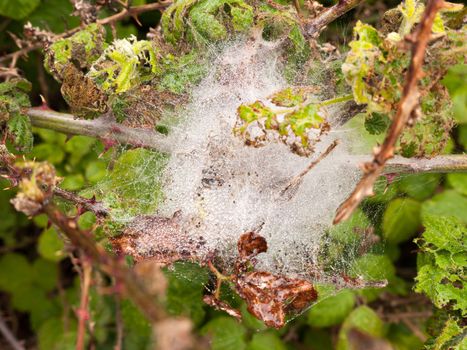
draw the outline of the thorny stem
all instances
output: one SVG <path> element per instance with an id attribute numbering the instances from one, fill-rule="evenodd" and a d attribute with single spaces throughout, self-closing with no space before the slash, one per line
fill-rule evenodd
<path id="1" fill-rule="evenodd" d="M 19 342 L 11 331 L 8 327 L 2 315 L 0 313 L 0 332 L 6 340 L 13 350 L 25 350 L 25 347 Z"/>
<path id="2" fill-rule="evenodd" d="M 163 316 L 162 312 L 158 309 L 152 296 L 146 289 L 145 285 L 139 280 L 132 270 L 128 268 L 123 260 L 106 252 L 104 248 L 96 243 L 94 239 L 90 233 L 80 230 L 77 226 L 76 221 L 66 216 L 58 209 L 54 205 L 49 203 L 44 206 L 43 210 L 47 215 L 52 223 L 56 225 L 71 242 L 74 246 L 79 248 L 103 271 L 116 279 L 117 284 L 123 286 L 125 291 L 128 296 L 150 321 L 154 323 L 160 320 Z"/>
<path id="3" fill-rule="evenodd" d="M 89 313 L 88 309 L 89 301 L 89 291 L 91 284 L 92 271 L 92 267 L 91 263 L 83 253 L 81 259 L 82 269 L 81 294 L 80 300 L 80 304 L 79 308 L 76 312 L 78 320 L 78 328 L 77 337 L 76 350 L 84 350 L 85 345 L 86 325 L 89 318 Z"/>
<path id="4" fill-rule="evenodd" d="M 116 122 L 105 116 L 92 120 L 86 120 L 74 119 L 73 115 L 35 108 L 32 108 L 27 111 L 33 125 L 38 127 L 45 128 L 68 134 L 89 136 L 101 139 L 108 139 L 116 141 L 118 143 L 131 145 L 137 147 L 142 147 L 170 153 L 171 148 L 165 135 L 146 129 L 130 128 Z M 384 173 L 413 173 L 436 172 L 463 172 L 467 171 L 467 155 L 444 155 L 434 157 L 430 159 L 408 158 L 396 157 L 393 161 L 389 160 L 385 165 Z M 85 209 L 104 213 L 107 209 L 97 203 L 91 204 L 92 202 L 85 203 L 77 197 L 72 198 L 62 190 L 57 189 L 55 194 L 79 204 L 83 205 Z M 365 162 L 368 156 L 355 155 L 347 157 L 347 162 L 357 164 Z"/>
<path id="5" fill-rule="evenodd" d="M 104 207 L 102 203 L 98 202 L 94 199 L 88 199 L 75 194 L 75 193 L 71 192 L 55 187 L 54 190 L 54 194 L 83 208 L 94 213 L 97 216 L 108 216 L 109 214 L 108 209 Z"/>
<path id="6" fill-rule="evenodd" d="M 307 38 L 316 38 L 320 33 L 327 25 L 346 13 L 355 7 L 364 0 L 339 0 L 339 2 L 335 5 L 326 9 L 322 12 L 316 17 L 309 22 L 304 25 L 304 36 Z"/>
<path id="7" fill-rule="evenodd" d="M 161 1 L 159 2 L 125 8 L 116 14 L 102 19 L 98 19 L 96 23 L 101 25 L 112 24 L 125 18 L 130 17 L 135 17 L 140 14 L 146 12 L 157 10 L 162 10 L 172 4 L 172 1 Z M 32 44 L 17 51 L 5 55 L 0 58 L 0 63 L 10 60 L 10 59 L 17 60 L 18 57 L 25 55 L 30 52 L 43 48 L 44 44 L 42 43 L 35 43 L 37 44 Z M 58 35 L 54 36 L 54 40 L 65 38 L 74 34 L 83 28 L 77 27 Z"/>
<path id="8" fill-rule="evenodd" d="M 443 6 L 443 0 L 430 0 L 427 5 L 419 26 L 414 34 L 408 38 L 413 43 L 412 48 L 412 56 L 402 96 L 398 105 L 397 110 L 382 146 L 376 152 L 372 161 L 364 164 L 365 174 L 347 200 L 341 204 L 336 213 L 333 223 L 337 224 L 342 221 L 348 219 L 364 198 L 373 193 L 373 185 L 376 180 L 382 173 L 386 163 L 389 159 L 393 157 L 396 143 L 404 128 L 409 121 L 413 121 L 414 113 L 419 103 L 420 93 L 418 89 L 418 82 L 423 76 L 422 66 L 434 19 L 437 13 Z"/>
<path id="9" fill-rule="evenodd" d="M 165 136 L 161 134 L 148 129 L 132 128 L 125 126 L 114 121 L 108 116 L 104 115 L 97 119 L 91 120 L 74 119 L 74 115 L 36 108 L 30 108 L 26 113 L 30 118 L 32 125 L 37 127 L 49 129 L 71 135 L 82 135 L 94 137 L 104 140 L 110 140 L 120 144 L 125 144 L 137 147 L 156 149 L 162 152 L 169 152 L 170 148 Z"/>

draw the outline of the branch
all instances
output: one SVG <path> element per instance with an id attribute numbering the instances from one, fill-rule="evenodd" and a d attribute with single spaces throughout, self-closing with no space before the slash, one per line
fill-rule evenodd
<path id="1" fill-rule="evenodd" d="M 64 190 L 58 187 L 54 187 L 54 194 L 83 208 L 94 213 L 97 216 L 109 216 L 109 211 L 104 206 L 101 202 L 97 202 L 94 198 L 90 199 L 85 198 L 75 194 L 75 193 Z"/>
<path id="2" fill-rule="evenodd" d="M 338 208 L 333 224 L 336 224 L 350 217 L 352 213 L 365 197 L 372 195 L 373 191 L 373 185 L 376 180 L 382 173 L 386 162 L 393 157 L 396 143 L 406 124 L 411 120 L 418 105 L 420 93 L 417 86 L 420 79 L 423 75 L 422 66 L 434 19 L 439 9 L 443 8 L 443 0 L 430 0 L 427 5 L 420 24 L 416 32 L 410 39 L 413 44 L 412 49 L 412 56 L 402 96 L 398 105 L 396 113 L 386 137 L 382 145 L 375 154 L 372 161 L 365 163 L 364 168 L 365 173 L 361 180 L 347 200 Z"/>
<path id="3" fill-rule="evenodd" d="M 324 28 L 326 26 L 355 7 L 364 0 L 340 0 L 337 4 L 325 10 L 319 14 L 309 22 L 304 25 L 304 33 L 305 37 L 309 39 L 317 37 Z"/>
<path id="4" fill-rule="evenodd" d="M 17 350 L 25 350 L 25 348 L 16 338 L 8 327 L 2 315 L 0 313 L 0 332 L 6 340 L 10 345 L 12 349 Z"/>
<path id="5" fill-rule="evenodd" d="M 30 117 L 32 125 L 41 128 L 45 128 L 72 135 L 82 135 L 94 137 L 104 140 L 109 140 L 118 143 L 131 145 L 137 147 L 156 149 L 162 152 L 169 152 L 170 148 L 167 139 L 164 135 L 148 129 L 135 128 L 131 128 L 115 122 L 108 116 L 102 116 L 98 119 L 90 120 L 74 119 L 74 115 L 47 110 L 31 108 L 25 113 Z"/>
<path id="6" fill-rule="evenodd" d="M 91 263 L 83 253 L 81 259 L 82 267 L 82 274 L 81 289 L 80 306 L 76 312 L 78 320 L 78 328 L 77 335 L 76 350 L 84 350 L 85 346 L 86 324 L 89 319 L 89 313 L 88 309 L 89 303 L 89 290 L 91 285 L 92 273 L 92 267 Z"/>
<path id="7" fill-rule="evenodd" d="M 127 267 L 124 260 L 109 254 L 103 247 L 96 243 L 93 236 L 88 232 L 78 229 L 75 220 L 67 217 L 58 209 L 54 205 L 49 203 L 44 206 L 43 211 L 49 218 L 52 223 L 56 225 L 75 247 L 80 248 L 86 256 L 87 256 L 103 271 L 116 279 L 117 283 L 124 287 L 124 289 L 129 298 L 134 302 L 150 321 L 154 323 L 162 319 L 163 313 L 157 307 L 151 294 L 147 291 L 145 286 L 137 277 L 132 270 Z"/>
<path id="8" fill-rule="evenodd" d="M 135 17 L 140 14 L 146 12 L 157 10 L 162 10 L 172 4 L 172 1 L 168 1 L 164 1 L 126 8 L 117 13 L 113 15 L 96 21 L 97 24 L 105 25 L 114 23 L 128 17 Z M 16 59 L 21 56 L 25 55 L 30 52 L 43 48 L 43 43 L 35 43 L 14 52 L 5 55 L 0 58 L 0 63 L 7 61 L 11 59 Z M 55 40 L 65 38 L 71 36 L 83 28 L 77 27 L 72 29 L 61 34 L 54 36 Z"/>

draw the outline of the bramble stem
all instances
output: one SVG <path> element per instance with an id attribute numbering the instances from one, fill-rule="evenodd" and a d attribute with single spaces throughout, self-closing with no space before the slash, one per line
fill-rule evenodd
<path id="1" fill-rule="evenodd" d="M 444 173 L 467 172 L 467 154 L 460 154 L 456 155 L 442 155 L 431 158 L 406 158 L 399 156 L 393 158 L 386 162 L 384 169 L 381 174 L 409 174 L 432 173 Z M 353 155 L 347 158 L 345 162 L 357 166 L 369 160 L 370 156 Z"/>
<path id="2" fill-rule="evenodd" d="M 337 4 L 333 6 L 326 9 L 308 23 L 304 25 L 304 33 L 305 37 L 309 38 L 313 38 L 317 37 L 324 28 L 326 26 L 352 9 L 364 0 L 340 0 Z"/>
<path id="3" fill-rule="evenodd" d="M 171 153 L 171 148 L 166 136 L 151 130 L 132 128 L 119 124 L 107 117 L 103 116 L 97 119 L 89 120 L 74 119 L 73 115 L 46 110 L 30 108 L 27 112 L 33 125 L 37 127 L 45 128 L 72 135 L 83 135 L 106 140 L 112 140 L 118 143 L 158 150 L 167 153 Z M 395 157 L 387 162 L 384 173 L 402 173 L 467 172 L 467 155 L 443 155 L 428 159 Z M 347 157 L 346 162 L 358 165 L 368 160 L 368 156 L 356 155 Z M 339 99 L 350 98 L 346 95 L 335 99 Z"/>
<path id="4" fill-rule="evenodd" d="M 389 128 L 384 141 L 375 154 L 372 161 L 364 164 L 365 173 L 350 196 L 343 202 L 336 212 L 333 223 L 336 224 L 348 219 L 364 198 L 372 194 L 373 185 L 376 180 L 382 173 L 385 167 L 386 162 L 393 157 L 398 139 L 405 127 L 410 122 L 415 122 L 416 113 L 414 112 L 419 104 L 420 94 L 418 87 L 419 80 L 424 76 L 422 69 L 424 61 L 425 53 L 430 37 L 435 17 L 438 12 L 444 5 L 444 0 L 429 0 L 419 25 L 409 39 L 412 43 L 411 58 L 410 65 L 405 77 L 405 83 L 401 97 L 397 107 L 396 113 Z"/>
<path id="5" fill-rule="evenodd" d="M 127 267 L 124 260 L 107 252 L 103 247 L 96 242 L 94 237 L 88 232 L 79 229 L 75 220 L 66 216 L 58 209 L 50 203 L 44 206 L 43 211 L 48 216 L 50 221 L 59 228 L 64 235 L 69 239 L 74 246 L 80 248 L 86 256 L 87 256 L 104 272 L 115 278 L 117 284 L 123 287 L 127 295 L 149 320 L 154 323 L 160 320 L 164 317 L 164 312 L 156 306 L 155 300 L 151 294 L 146 290 L 146 286 L 141 282 L 134 272 Z"/>
<path id="6" fill-rule="evenodd" d="M 126 144 L 131 146 L 155 149 L 162 152 L 169 152 L 170 148 L 164 135 L 148 129 L 135 128 L 131 128 L 115 122 L 109 116 L 102 116 L 93 120 L 74 119 L 72 114 L 61 113 L 50 110 L 31 108 L 26 113 L 30 118 L 32 125 L 37 127 L 49 129 L 71 135 L 81 135 L 93 137 L 103 140 L 112 141 L 119 144 Z"/>

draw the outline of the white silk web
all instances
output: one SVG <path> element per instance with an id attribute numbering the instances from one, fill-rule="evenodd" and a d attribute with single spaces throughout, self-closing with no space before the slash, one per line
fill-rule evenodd
<path id="1" fill-rule="evenodd" d="M 172 147 L 169 158 L 161 173 L 147 174 L 144 163 L 136 171 L 138 178 L 130 183 L 123 176 L 121 186 L 134 187 L 138 191 L 148 191 L 148 201 L 154 201 L 154 178 L 160 183 L 163 199 L 153 214 L 168 218 L 180 211 L 180 227 L 191 237 L 201 238 L 203 244 L 197 246 L 197 257 L 206 258 L 214 252 L 221 256 L 227 268 L 237 255 L 237 241 L 243 233 L 254 230 L 267 239 L 268 251 L 258 256 L 257 269 L 291 277 L 304 278 L 313 282 L 340 284 L 343 275 L 351 271 L 355 277 L 360 273 L 352 264 L 364 251 L 363 247 L 371 240 L 363 234 L 354 232 L 357 225 L 362 233 L 370 224 L 362 215 L 356 217 L 352 226 L 333 229 L 331 224 L 336 209 L 354 188 L 361 175 L 356 163 L 349 161 L 349 143 L 356 140 L 350 137 L 352 131 L 339 126 L 342 113 L 339 104 L 325 110 L 332 131 L 318 142 L 312 157 L 300 157 L 283 144 L 271 143 L 259 148 L 246 146 L 233 132 L 237 117 L 237 108 L 243 103 L 252 103 L 258 100 L 263 100 L 288 86 L 282 74 L 279 44 L 257 38 L 249 40 L 237 40 L 214 50 L 207 75 L 192 91 L 190 101 L 177 118 L 175 125 L 171 125 L 168 140 Z M 329 147 L 338 138 L 339 145 L 304 176 L 302 181 L 294 191 L 283 192 L 292 179 Z M 137 247 L 145 255 L 158 241 L 158 235 L 146 234 L 139 241 Z M 127 222 L 136 217 L 138 213 L 116 212 L 113 219 Z M 146 231 L 143 224 L 138 226 L 138 232 Z M 144 183 L 153 184 L 144 189 Z M 155 159 L 147 159 L 148 164 Z M 173 244 L 178 244 L 175 237 Z"/>

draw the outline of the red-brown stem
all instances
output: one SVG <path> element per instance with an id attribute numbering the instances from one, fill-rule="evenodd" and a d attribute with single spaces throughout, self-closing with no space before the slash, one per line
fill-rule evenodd
<path id="1" fill-rule="evenodd" d="M 340 0 L 337 4 L 324 10 L 309 22 L 304 25 L 304 33 L 305 37 L 309 38 L 313 38 L 318 36 L 319 34 L 327 25 L 343 15 L 355 7 L 364 0 Z"/>
<path id="2" fill-rule="evenodd" d="M 410 39 L 413 43 L 412 48 L 412 56 L 409 68 L 406 77 L 402 96 L 399 102 L 396 113 L 382 146 L 376 152 L 372 161 L 364 164 L 364 175 L 352 193 L 345 202 L 343 202 L 337 211 L 334 220 L 334 225 L 349 218 L 354 211 L 365 197 L 370 196 L 373 192 L 373 185 L 376 180 L 382 173 L 386 163 L 394 155 L 395 145 L 404 128 L 411 119 L 414 112 L 418 105 L 420 94 L 418 88 L 418 82 L 423 76 L 422 67 L 426 49 L 430 36 L 434 19 L 437 13 L 443 6 L 443 0 L 430 0 L 427 5 L 420 24 L 415 33 Z"/>
<path id="3" fill-rule="evenodd" d="M 78 320 L 78 326 L 77 337 L 76 350 L 84 350 L 85 344 L 86 329 L 86 325 L 89 319 L 89 313 L 88 309 L 89 299 L 89 292 L 91 284 L 92 272 L 92 265 L 90 260 L 83 254 L 81 258 L 82 274 L 81 289 L 80 304 L 79 308 L 76 312 Z"/>
<path id="4" fill-rule="evenodd" d="M 87 257 L 102 271 L 115 278 L 117 284 L 123 286 L 127 295 L 149 320 L 154 323 L 161 319 L 163 316 L 161 310 L 156 306 L 154 297 L 147 291 L 145 286 L 137 277 L 132 270 L 128 268 L 123 260 L 108 253 L 101 245 L 97 244 L 92 235 L 88 232 L 79 229 L 75 220 L 66 216 L 57 208 L 51 203 L 44 206 L 43 210 L 48 216 L 50 221 L 59 228 L 64 235 L 68 238 L 75 247 L 80 248 Z"/>
<path id="5" fill-rule="evenodd" d="M 97 216 L 107 216 L 109 213 L 102 203 L 97 201 L 94 199 L 88 199 L 75 194 L 75 193 L 71 192 L 55 187 L 54 190 L 54 194 L 83 208 L 94 213 Z"/>

